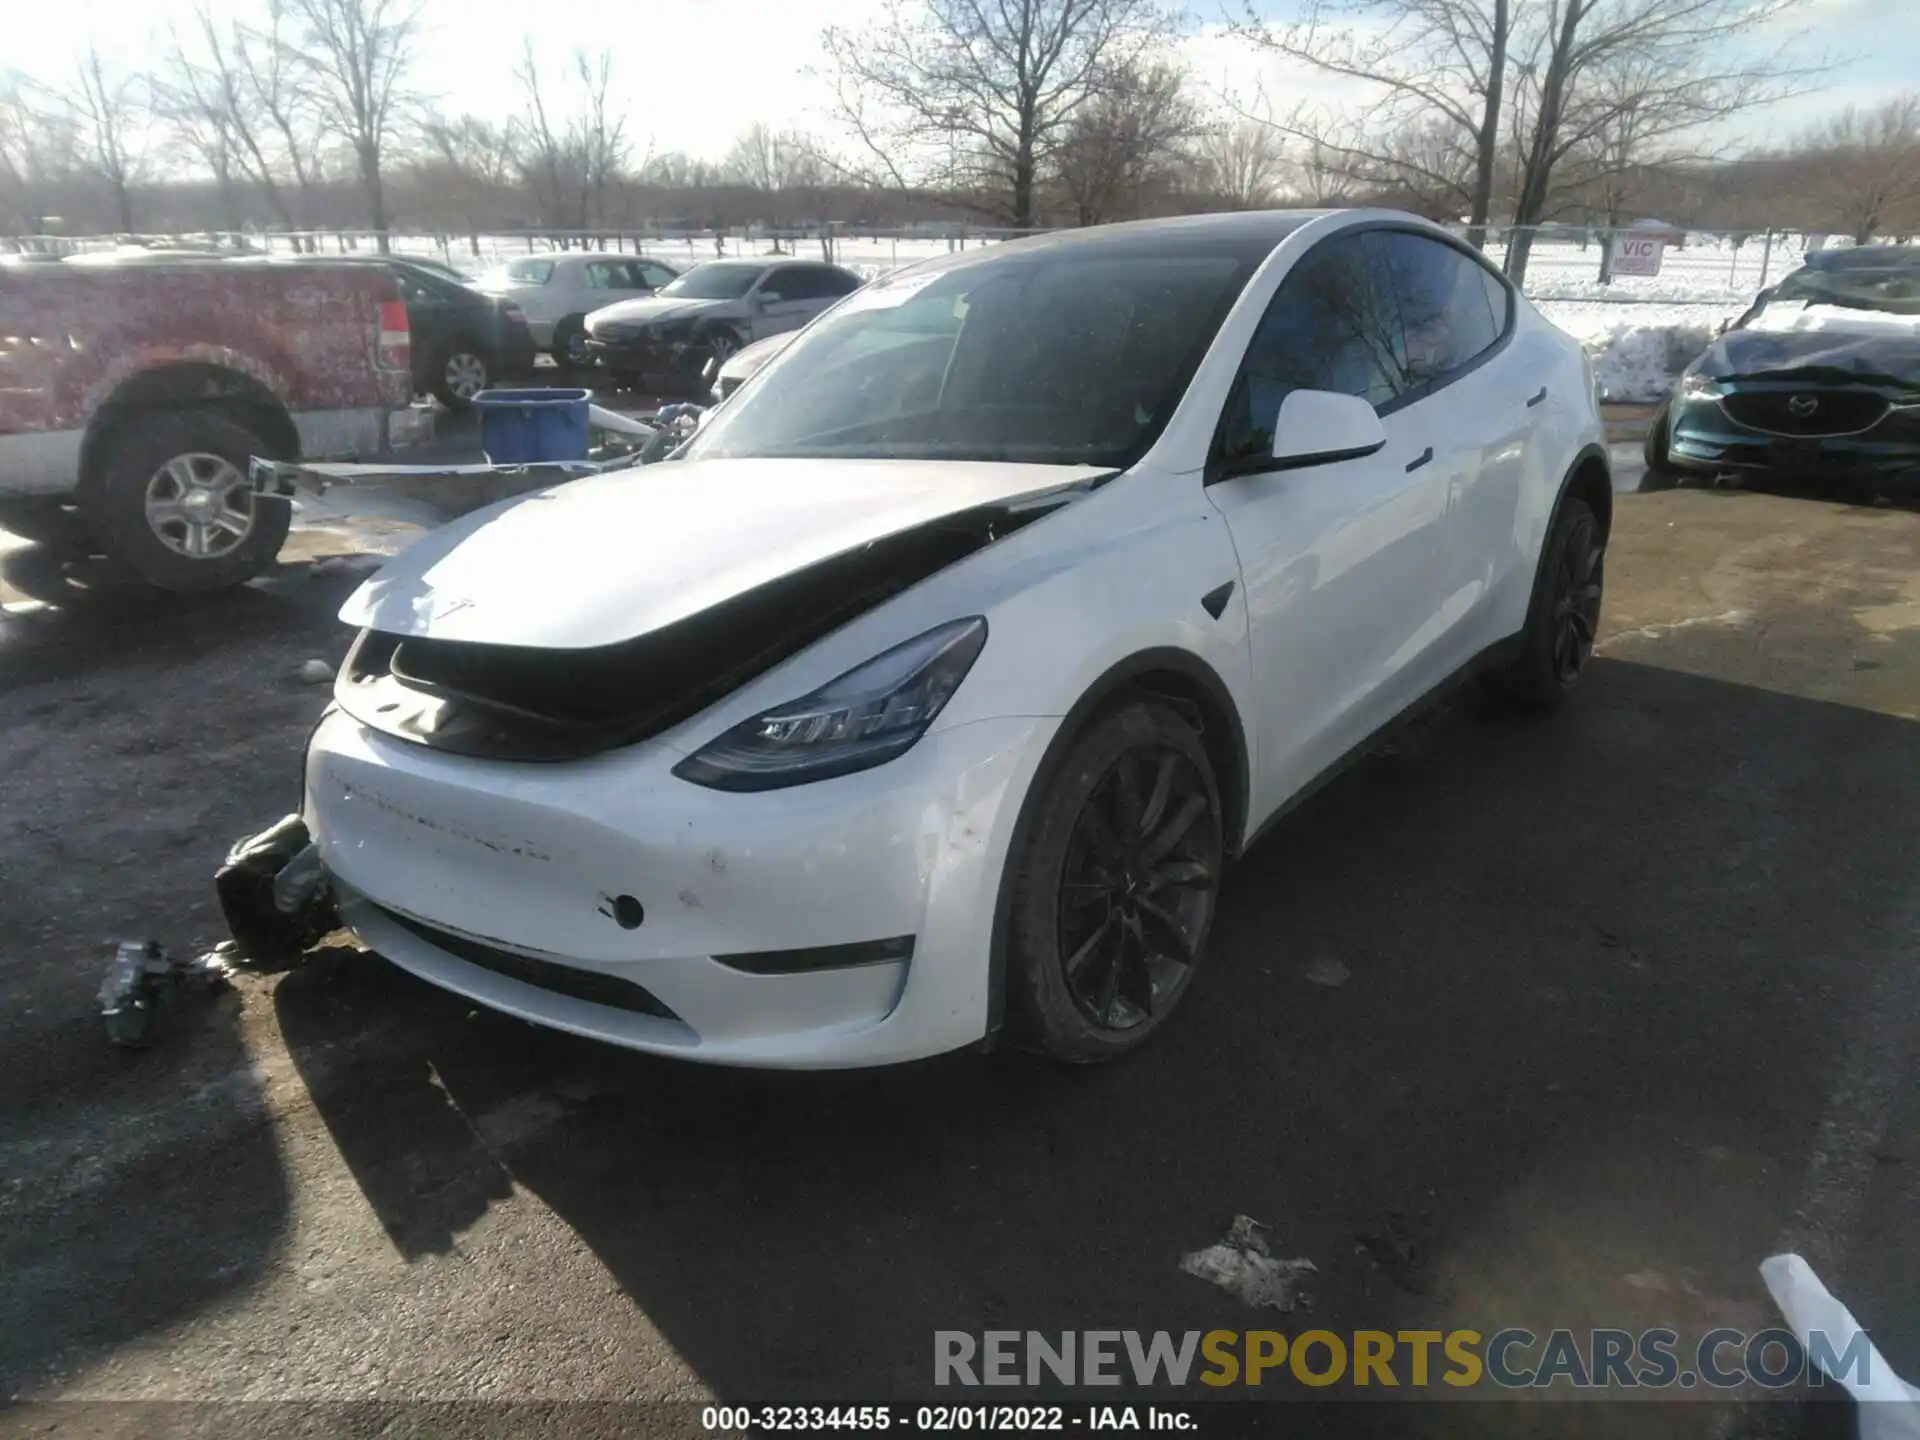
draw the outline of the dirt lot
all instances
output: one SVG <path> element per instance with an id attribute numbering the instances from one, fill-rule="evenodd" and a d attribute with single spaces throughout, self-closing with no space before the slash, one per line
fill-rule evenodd
<path id="1" fill-rule="evenodd" d="M 1329 1329 L 1769 1324 L 1754 1264 L 1782 1247 L 1805 1253 L 1909 1377 L 1920 1377 L 1920 963 L 1920 512 L 1798 495 L 1687 488 L 1619 496 L 1600 664 L 1573 708 L 1544 725 L 1444 714 L 1329 788 L 1254 851 L 1229 885 L 1209 966 L 1176 1027 L 1128 1064 L 1075 1074 L 966 1054 L 887 1075 L 797 1076 L 718 1072 L 630 1056 L 481 1013 L 345 947 L 177 1009 L 156 1049 L 134 1056 L 107 1047 L 92 997 L 113 940 L 135 935 L 195 948 L 223 934 L 209 879 L 229 841 L 294 807 L 302 741 L 324 698 L 296 677 L 308 656 L 339 660 L 348 638 L 331 617 L 356 580 L 309 564 L 351 541 L 324 529 L 301 534 L 276 577 L 195 605 L 69 583 L 31 546 L 0 558 L 0 1245 L 0 1395 L 44 1399 L 912 1398 L 928 1392 L 934 1329 L 1283 1327 L 1177 1268 L 1243 1212 L 1272 1226 L 1276 1253 L 1314 1261 L 1310 1323 Z M 1558 1406 L 1553 1433 L 1796 1433 L 1798 1413 Z M 1498 1404 L 1397 1415 L 1384 1432 L 1543 1433 L 1532 1411 Z M 15 1429 L 71 1421 L 60 1408 L 14 1412 Z M 1309 983 L 1331 958 L 1346 982 Z"/>

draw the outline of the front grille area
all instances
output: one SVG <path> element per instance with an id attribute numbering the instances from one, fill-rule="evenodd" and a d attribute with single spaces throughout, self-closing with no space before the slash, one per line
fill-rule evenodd
<path id="1" fill-rule="evenodd" d="M 1779 435 L 1815 437 L 1848 434 L 1868 429 L 1884 417 L 1890 405 L 1884 397 L 1867 391 L 1824 389 L 1738 392 L 1724 396 L 1720 404 L 1731 419 L 1748 428 Z"/>
<path id="2" fill-rule="evenodd" d="M 668 1020 L 681 1018 L 643 986 L 619 977 L 519 955 L 414 920 L 383 907 L 376 907 L 385 918 L 431 945 L 473 965 L 527 985 L 597 1005 Z"/>

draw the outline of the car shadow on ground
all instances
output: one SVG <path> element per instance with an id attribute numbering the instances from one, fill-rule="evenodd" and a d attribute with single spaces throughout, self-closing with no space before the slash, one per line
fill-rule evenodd
<path id="1" fill-rule="evenodd" d="M 129 661 L 188 662 L 246 642 L 282 636 L 292 647 L 317 646 L 305 653 L 337 660 L 351 637 L 336 618 L 340 604 L 365 575 L 315 576 L 308 560 L 286 560 L 245 585 L 205 595 L 171 594 L 148 587 L 104 559 L 69 547 L 25 543 L 0 555 L 0 587 L 16 599 L 0 615 L 0 672 L 11 686 L 108 671 Z"/>
<path id="2" fill-rule="evenodd" d="M 971 1052 L 879 1074 L 759 1074 L 654 1061 L 478 1012 L 369 957 L 336 949 L 280 984 L 275 1009 L 297 1066 L 354 1026 L 391 1022 L 405 1035 L 341 1080 L 318 1067 L 308 1076 L 320 1114 L 395 1246 L 408 1257 L 444 1251 L 511 1186 L 530 1191 L 573 1229 L 710 1390 L 725 1401 L 926 1397 L 937 1330 L 1471 1328 L 1589 1326 L 1759 1329 L 1775 1321 L 1753 1266 L 1783 1243 L 1796 1243 L 1881 1334 L 1894 1365 L 1915 1374 L 1920 1296 L 1889 1275 L 1919 1276 L 1898 1203 L 1871 1160 L 1840 1237 L 1806 1201 L 1835 1071 L 1910 970 L 1911 855 L 1920 852 L 1920 729 L 1915 722 L 1652 666 L 1601 660 L 1576 705 L 1550 724 L 1441 715 L 1330 787 L 1254 850 L 1228 885 L 1206 970 L 1170 1030 L 1126 1062 L 1080 1071 Z M 1271 1226 L 1273 1253 L 1314 1262 L 1308 1309 L 1292 1316 L 1256 1311 L 1180 1270 L 1182 1255 L 1218 1241 L 1238 1213 Z M 1531 1406 L 1344 1408 L 1340 1431 L 1537 1434 Z M 1558 1409 L 1555 1434 L 1700 1434 L 1714 1419 L 1699 1407 Z M 1913 1134 L 1911 1068 L 1885 1087 Z M 1898 1262 L 1870 1256 L 1873 1236 L 1908 1250 Z"/>

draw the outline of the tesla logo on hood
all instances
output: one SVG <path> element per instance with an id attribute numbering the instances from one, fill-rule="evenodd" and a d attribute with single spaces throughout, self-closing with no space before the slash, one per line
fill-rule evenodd
<path id="1" fill-rule="evenodd" d="M 1804 394 L 1791 397 L 1787 407 L 1790 414 L 1797 418 L 1806 418 L 1815 414 L 1820 406 L 1817 396 Z"/>

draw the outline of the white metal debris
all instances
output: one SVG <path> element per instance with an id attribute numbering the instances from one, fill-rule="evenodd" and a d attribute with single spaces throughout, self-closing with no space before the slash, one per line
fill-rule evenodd
<path id="1" fill-rule="evenodd" d="M 1857 1403 L 1858 1433 L 1862 1440 L 1920 1440 L 1920 1389 L 1904 1382 L 1863 1333 L 1853 1315 L 1826 1287 L 1805 1260 L 1796 1254 L 1772 1256 L 1760 1264 L 1761 1276 L 1792 1332 L 1818 1364 L 1820 1353 L 1812 1348 L 1810 1337 L 1816 1333 L 1823 1335 L 1825 1351 L 1840 1358 L 1850 1355 L 1857 1338 L 1865 1344 L 1865 1363 L 1835 1377 Z"/>
<path id="2" fill-rule="evenodd" d="M 1221 1242 L 1187 1255 L 1180 1264 L 1183 1272 L 1221 1286 L 1250 1306 L 1271 1308 L 1291 1313 L 1302 1300 L 1299 1289 L 1302 1278 L 1318 1272 L 1308 1259 L 1277 1259 L 1271 1256 L 1265 1226 L 1245 1215 L 1238 1215 Z"/>

